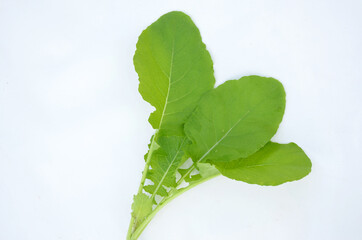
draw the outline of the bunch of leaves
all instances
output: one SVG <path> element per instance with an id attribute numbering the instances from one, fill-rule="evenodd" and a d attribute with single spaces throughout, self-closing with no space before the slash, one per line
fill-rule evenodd
<path id="1" fill-rule="evenodd" d="M 162 16 L 142 32 L 139 38 L 133 64 L 139 77 L 139 91 L 144 99 L 156 108 L 148 119 L 155 131 L 150 143 L 148 152 L 145 156 L 145 164 L 140 185 L 132 206 L 132 214 L 127 239 L 137 239 L 147 225 L 159 210 L 177 196 L 201 183 L 220 175 L 236 180 L 254 184 L 275 186 L 287 182 L 301 179 L 311 171 L 311 162 L 303 150 L 294 143 L 280 144 L 270 141 L 278 128 L 285 110 L 285 92 L 281 83 L 276 79 L 258 76 L 248 76 L 235 80 L 227 81 L 215 88 L 215 82 L 212 59 L 203 42 L 199 31 L 189 16 L 181 12 L 171 12 Z"/>

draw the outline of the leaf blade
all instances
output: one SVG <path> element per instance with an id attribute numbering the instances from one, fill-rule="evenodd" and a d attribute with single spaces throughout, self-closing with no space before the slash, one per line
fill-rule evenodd
<path id="1" fill-rule="evenodd" d="M 255 152 L 267 143 L 276 132 L 283 117 L 285 106 L 285 94 L 284 89 L 281 83 L 275 79 L 256 76 L 247 76 L 237 80 L 228 81 L 211 91 L 202 98 L 198 106 L 185 124 L 185 133 L 193 143 L 187 150 L 194 161 L 209 161 L 213 163 L 227 161 L 242 157 L 246 157 Z"/>
<path id="2" fill-rule="evenodd" d="M 152 212 L 152 208 L 153 204 L 152 200 L 147 195 L 143 193 L 138 193 L 140 194 L 134 195 L 134 200 L 132 206 L 132 213 L 131 213 L 135 220 L 135 228 Z"/>
<path id="3" fill-rule="evenodd" d="M 192 21 L 190 17 L 181 12 L 171 12 L 162 16 L 155 22 L 142 32 L 137 43 L 137 48 L 134 58 L 135 69 L 139 76 L 139 91 L 144 99 L 157 109 L 150 116 L 149 121 L 154 129 L 159 129 L 166 135 L 182 135 L 184 123 L 191 113 L 202 95 L 213 88 L 215 81 L 213 74 L 213 63 L 204 43 L 202 42 L 200 32 Z"/>
<path id="4" fill-rule="evenodd" d="M 232 179 L 246 182 L 252 184 L 275 186 L 287 182 L 298 180 L 304 177 L 310 173 L 312 165 L 310 160 L 308 157 L 300 147 L 294 143 L 284 144 L 269 142 L 260 150 L 247 158 L 235 160 L 227 163 L 217 163 L 216 168 L 225 176 Z"/>

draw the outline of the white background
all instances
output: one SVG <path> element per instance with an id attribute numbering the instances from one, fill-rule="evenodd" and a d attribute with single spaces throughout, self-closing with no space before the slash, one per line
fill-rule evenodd
<path id="1" fill-rule="evenodd" d="M 163 14 L 172 10 L 182 10 L 191 16 L 198 27 L 213 58 L 217 84 L 246 75 L 255 74 L 277 78 L 284 84 L 287 94 L 287 106 L 284 119 L 274 140 L 285 143 L 293 141 L 299 144 L 313 160 L 313 172 L 303 180 L 274 187 L 262 187 L 234 181 L 220 177 L 203 184 L 179 197 L 159 213 L 141 236 L 140 240 L 219 239 L 277 240 L 347 240 L 362 239 L 362 20 L 362 1 L 317 0 L 309 1 L 272 0 L 198 1 L 194 0 L 174 1 L 127 0 L 81 1 L 0 0 L 0 240 L 124 240 L 129 222 L 132 196 L 137 190 L 144 162 L 143 157 L 153 131 L 147 121 L 152 107 L 141 98 L 138 92 L 138 77 L 134 70 L 132 60 L 137 39 L 141 31 Z"/>

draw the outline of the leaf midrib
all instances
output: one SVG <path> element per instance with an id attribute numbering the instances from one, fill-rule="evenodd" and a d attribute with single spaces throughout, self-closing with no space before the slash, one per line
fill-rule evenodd
<path id="1" fill-rule="evenodd" d="M 227 137 L 227 136 L 232 130 L 236 126 L 240 123 L 240 121 L 244 119 L 251 111 L 249 110 L 232 126 L 214 145 L 197 161 L 199 162 L 203 160 L 220 142 L 222 142 L 225 137 Z"/>
<path id="2" fill-rule="evenodd" d="M 235 126 L 239 124 L 242 120 L 246 118 L 246 116 L 252 112 L 262 103 L 267 99 L 263 99 L 252 108 L 252 110 L 249 109 L 232 127 L 212 146 L 197 162 L 199 162 L 203 160 L 221 141 L 228 135 Z"/>
<path id="3" fill-rule="evenodd" d="M 175 40 L 173 40 L 173 43 L 171 52 L 171 56 L 170 71 L 168 78 L 168 88 L 165 102 L 163 110 L 160 121 L 158 130 L 159 129 L 161 129 L 162 124 L 165 114 L 168 102 L 169 96 L 171 85 L 172 72 L 174 59 L 174 54 Z"/>

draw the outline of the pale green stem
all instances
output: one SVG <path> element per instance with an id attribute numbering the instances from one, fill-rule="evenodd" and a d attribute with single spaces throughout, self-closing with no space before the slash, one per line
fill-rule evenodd
<path id="1" fill-rule="evenodd" d="M 141 180 L 138 191 L 138 193 L 141 193 L 143 189 L 144 184 L 146 179 L 147 173 L 148 172 L 151 158 L 152 155 L 154 150 L 154 144 L 156 140 L 158 131 L 156 131 L 152 139 L 149 152 L 148 152 L 145 166 L 143 172 Z"/>
<path id="2" fill-rule="evenodd" d="M 134 227 L 135 220 L 132 215 L 127 235 L 127 240 L 136 240 L 141 234 L 145 228 L 153 218 L 156 214 L 159 211 L 172 200 L 181 194 L 198 185 L 208 180 L 220 175 L 220 173 L 213 175 L 191 184 L 185 188 L 177 189 L 186 177 L 190 175 L 192 171 L 196 168 L 196 164 L 202 160 L 208 153 L 208 152 L 202 156 L 198 161 L 193 164 L 190 168 L 177 182 L 177 187 L 169 192 L 169 197 L 165 197 L 140 225 L 135 230 Z M 140 185 L 137 193 L 141 193 L 143 189 L 145 180 L 149 169 L 150 161 L 154 148 L 154 143 L 157 136 L 157 130 L 151 142 L 150 149 L 148 153 L 145 166 L 142 177 Z M 151 196 L 154 197 L 154 194 Z"/>
<path id="3" fill-rule="evenodd" d="M 155 139 L 156 139 L 158 131 L 156 129 L 156 131 L 153 137 L 150 145 L 150 149 L 147 155 L 145 166 L 143 171 L 141 181 L 138 189 L 138 193 L 137 194 L 141 193 L 143 189 L 149 167 L 152 154 L 153 154 L 154 148 Z M 131 236 L 133 231 L 135 220 L 133 216 L 131 216 L 131 219 L 127 235 L 127 240 L 130 239 Z"/>
<path id="4" fill-rule="evenodd" d="M 215 177 L 220 175 L 220 173 L 216 173 L 218 174 L 212 175 L 210 176 L 194 183 L 192 183 L 188 186 L 184 188 L 182 188 L 178 190 L 173 194 L 168 197 L 164 198 L 159 204 L 143 222 L 141 223 L 130 237 L 127 236 L 127 240 L 137 240 L 138 238 L 146 227 L 156 214 L 159 211 L 171 201 L 178 196 L 187 191 L 198 185 Z"/>

